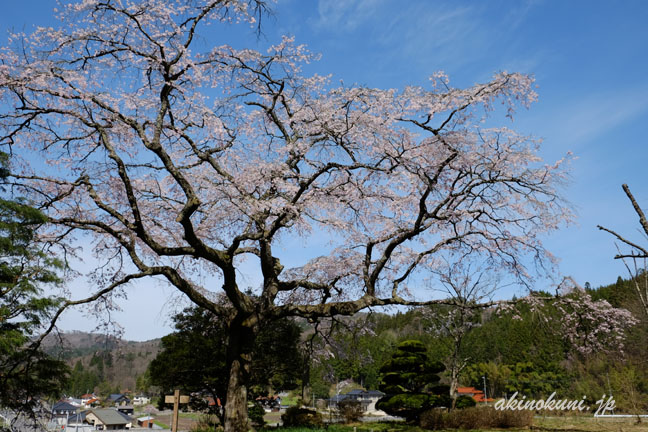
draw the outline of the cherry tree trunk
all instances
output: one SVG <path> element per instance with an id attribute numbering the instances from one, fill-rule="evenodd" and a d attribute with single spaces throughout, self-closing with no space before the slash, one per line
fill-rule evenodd
<path id="1" fill-rule="evenodd" d="M 453 364 L 452 368 L 451 368 L 450 391 L 450 396 L 452 400 L 451 409 L 454 409 L 456 404 L 458 383 L 458 376 L 459 374 L 456 365 Z"/>
<path id="2" fill-rule="evenodd" d="M 229 340 L 227 352 L 227 357 L 229 369 L 229 377 L 226 398 L 224 418 L 224 428 L 225 432 L 246 432 L 250 429 L 247 414 L 247 386 L 249 381 L 251 362 L 251 354 L 256 332 L 252 327 L 245 326 L 240 318 L 236 317 L 230 325 Z"/>

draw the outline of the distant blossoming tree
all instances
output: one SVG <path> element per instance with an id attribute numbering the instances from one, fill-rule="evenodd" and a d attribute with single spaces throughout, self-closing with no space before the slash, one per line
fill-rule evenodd
<path id="1" fill-rule="evenodd" d="M 428 323 L 428 329 L 442 338 L 446 343 L 448 354 L 444 361 L 445 366 L 449 376 L 449 394 L 452 399 L 452 407 L 454 408 L 458 395 L 459 377 L 464 368 L 468 365 L 470 358 L 464 356 L 465 339 L 473 329 L 482 326 L 483 305 L 491 304 L 494 293 L 501 287 L 496 277 L 498 270 L 491 268 L 487 269 L 473 268 L 464 258 L 463 263 L 448 265 L 438 270 L 439 280 L 439 285 L 445 292 L 444 297 L 452 299 L 454 304 L 450 305 L 432 305 L 422 309 L 423 315 Z M 502 308 L 509 306 L 501 304 Z"/>
<path id="2" fill-rule="evenodd" d="M 623 354 L 625 337 L 628 329 L 637 324 L 639 320 L 628 310 L 614 307 L 607 301 L 602 299 L 594 300 L 588 290 L 584 289 L 570 276 L 566 276 L 557 286 L 555 297 L 545 292 L 534 292 L 514 302 L 500 302 L 497 308 L 497 314 L 511 313 L 512 319 L 519 320 L 523 319 L 517 307 L 527 307 L 543 321 L 548 325 L 548 329 L 560 335 L 567 343 L 569 350 L 564 354 L 571 356 L 575 354 L 585 356 L 599 352 L 616 353 Z"/>
<path id="3" fill-rule="evenodd" d="M 103 264 L 93 275 L 98 291 L 87 299 L 69 300 L 63 307 L 109 298 L 140 278 L 164 279 L 197 305 L 222 316 L 229 326 L 228 361 L 230 373 L 226 399 L 225 430 L 246 430 L 246 388 L 252 343 L 263 323 L 291 315 L 314 319 L 385 305 L 420 305 L 453 300 L 414 297 L 408 288 L 444 260 L 470 254 L 502 269 L 525 284 L 530 282 L 536 268 L 552 264 L 539 238 L 571 217 L 557 190 L 565 175 L 562 162 L 544 165 L 537 154 L 538 142 L 504 127 L 495 127 L 488 114 L 512 116 L 516 106 L 527 106 L 536 99 L 531 76 L 500 72 L 489 82 L 464 89 L 453 88 L 444 74 L 433 75 L 429 87 L 410 86 L 401 91 L 331 85 L 327 76 L 305 76 L 300 68 L 315 57 L 287 37 L 264 53 L 218 44 L 209 47 L 198 34 L 209 22 L 254 21 L 265 6 L 260 0 L 82 0 L 63 7 L 58 28 L 39 28 L 33 35 L 18 36 L 0 53 L 0 141 L 31 162 L 15 166 L 13 181 L 47 215 L 50 229 L 40 232 L 42 239 L 75 245 L 74 234 L 82 232 Z M 287 269 L 281 241 L 300 238 L 305 242 L 323 234 L 331 240 L 320 256 Z M 261 284 L 248 293 L 239 285 L 242 260 L 257 267 Z M 230 304 L 222 307 L 218 294 L 224 294 Z"/>

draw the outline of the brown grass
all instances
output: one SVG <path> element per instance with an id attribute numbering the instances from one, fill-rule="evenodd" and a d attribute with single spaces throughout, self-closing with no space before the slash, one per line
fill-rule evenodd
<path id="1" fill-rule="evenodd" d="M 435 430 L 446 429 L 479 429 L 496 428 L 509 429 L 513 428 L 517 429 L 531 427 L 533 420 L 533 413 L 529 411 L 497 410 L 492 407 L 474 407 L 446 412 L 443 410 L 435 409 L 428 411 L 422 415 L 420 423 L 423 428 Z"/>

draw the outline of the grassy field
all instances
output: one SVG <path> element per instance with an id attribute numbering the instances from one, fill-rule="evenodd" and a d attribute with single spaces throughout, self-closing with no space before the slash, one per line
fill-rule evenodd
<path id="1" fill-rule="evenodd" d="M 202 414 L 196 413 L 179 413 L 178 427 L 180 431 L 188 431 L 192 429 L 201 415 Z M 162 427 L 169 430 L 172 423 L 172 414 L 162 414 L 155 417 L 155 423 Z"/>

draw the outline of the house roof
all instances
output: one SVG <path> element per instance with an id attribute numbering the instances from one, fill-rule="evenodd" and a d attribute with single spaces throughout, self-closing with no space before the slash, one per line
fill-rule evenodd
<path id="1" fill-rule="evenodd" d="M 384 396 L 385 394 L 384 393 L 377 390 L 371 390 L 367 391 L 362 389 L 356 389 L 347 393 L 345 396 L 358 396 L 363 398 L 380 397 Z"/>
<path id="2" fill-rule="evenodd" d="M 121 394 L 110 394 L 107 400 L 110 401 L 115 401 L 123 398 L 128 399 L 125 395 Z"/>
<path id="3" fill-rule="evenodd" d="M 330 401 L 335 402 L 339 402 L 344 400 L 349 399 L 349 396 L 345 394 L 343 395 L 336 395 L 330 398 Z"/>
<path id="4" fill-rule="evenodd" d="M 76 411 L 77 407 L 67 402 L 63 401 L 59 401 L 52 406 L 52 410 L 55 411 L 65 410 L 66 411 Z"/>
<path id="5" fill-rule="evenodd" d="M 483 394 L 483 391 L 477 389 L 473 387 L 458 387 L 457 389 L 457 393 L 462 394 Z"/>
<path id="6" fill-rule="evenodd" d="M 87 399 L 96 397 L 92 394 L 85 394 L 80 397 L 83 399 Z"/>
<path id="7" fill-rule="evenodd" d="M 461 395 L 465 395 L 472 396 L 475 401 L 478 402 L 492 401 L 494 399 L 490 398 L 485 399 L 484 392 L 473 387 L 457 387 L 457 394 Z"/>
<path id="8" fill-rule="evenodd" d="M 118 410 L 117 412 L 129 423 L 133 421 L 133 418 L 131 417 L 127 414 L 123 412 Z"/>
<path id="9" fill-rule="evenodd" d="M 68 420 L 68 423 L 80 423 L 84 422 L 86 417 L 87 411 L 81 411 L 80 413 L 70 416 Z"/>
<path id="10" fill-rule="evenodd" d="M 108 425 L 124 425 L 130 422 L 133 422 L 131 418 L 116 410 L 112 409 L 94 409 L 96 410 L 91 410 L 87 413 L 93 413 L 103 424 Z"/>

